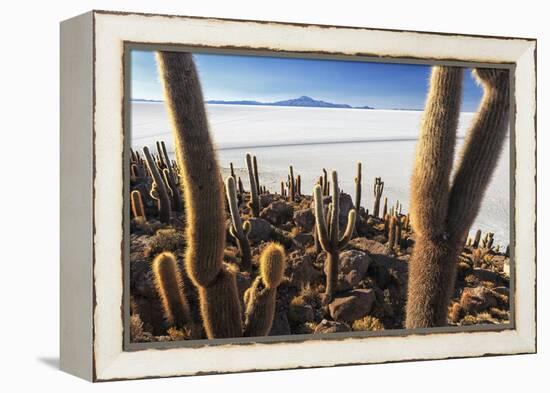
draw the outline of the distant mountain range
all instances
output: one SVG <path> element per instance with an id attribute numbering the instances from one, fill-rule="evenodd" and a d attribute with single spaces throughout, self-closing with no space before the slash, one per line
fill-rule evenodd
<path id="1" fill-rule="evenodd" d="M 316 100 L 307 96 L 302 96 L 298 98 L 273 102 L 263 102 L 251 100 L 237 100 L 233 101 L 217 100 L 210 100 L 205 103 L 212 104 L 241 105 L 272 106 L 280 106 L 303 107 L 341 108 L 368 109 L 374 109 L 373 107 L 367 106 L 354 107 L 347 104 L 339 104 L 327 102 L 320 100 Z M 162 102 L 161 100 L 133 99 L 134 102 Z"/>
<path id="2" fill-rule="evenodd" d="M 228 101 L 220 100 L 210 100 L 206 103 L 213 104 L 245 105 L 274 106 L 281 106 L 304 107 L 340 108 L 375 109 L 368 106 L 354 107 L 347 104 L 339 104 L 327 102 L 320 100 L 316 100 L 307 96 L 301 96 L 301 97 L 293 99 L 271 102 L 263 102 L 247 100 Z"/>

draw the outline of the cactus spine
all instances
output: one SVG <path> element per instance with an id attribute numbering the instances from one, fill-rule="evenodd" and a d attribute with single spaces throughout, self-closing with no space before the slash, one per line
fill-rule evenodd
<path id="1" fill-rule="evenodd" d="M 251 267 L 251 255 L 250 244 L 247 236 L 250 231 L 250 225 L 247 221 L 243 226 L 238 207 L 235 179 L 231 176 L 226 179 L 226 185 L 227 197 L 231 216 L 232 224 L 230 227 L 230 234 L 236 239 L 241 255 L 241 266 L 243 270 L 250 271 Z"/>
<path id="2" fill-rule="evenodd" d="M 167 325 L 179 328 L 183 327 L 191 322 L 189 307 L 183 292 L 183 283 L 180 270 L 178 268 L 175 256 L 169 252 L 163 252 L 155 257 L 152 264 L 152 272 L 156 289 L 161 301 Z"/>
<path id="3" fill-rule="evenodd" d="M 244 336 L 251 337 L 268 335 L 271 329 L 272 324 L 275 312 L 277 288 L 282 281 L 285 268 L 285 253 L 284 249 L 280 244 L 274 243 L 270 243 L 263 251 L 260 257 L 260 274 L 256 279 L 245 295 L 246 308 Z"/>
<path id="4" fill-rule="evenodd" d="M 246 156 L 246 162 L 249 175 L 250 189 L 250 199 L 249 206 L 252 212 L 253 217 L 259 217 L 260 213 L 260 206 L 258 194 L 258 188 L 257 186 L 253 168 L 252 159 L 251 155 L 247 153 Z"/>
<path id="5" fill-rule="evenodd" d="M 166 223 L 170 223 L 171 209 L 170 197 L 164 181 L 163 178 L 159 172 L 158 168 L 152 157 L 148 147 L 146 145 L 143 150 L 145 157 L 147 167 L 153 179 L 154 186 L 153 186 L 158 198 L 159 217 L 161 222 Z"/>
<path id="6" fill-rule="evenodd" d="M 136 190 L 133 190 L 130 195 L 131 197 L 131 209 L 134 217 L 136 218 L 141 217 L 145 220 L 147 220 L 140 191 Z"/>
<path id="7" fill-rule="evenodd" d="M 325 271 L 327 275 L 325 293 L 326 297 L 325 301 L 330 302 L 336 293 L 336 289 L 338 274 L 339 252 L 350 240 L 355 227 L 356 212 L 354 208 L 349 211 L 347 226 L 342 237 L 339 236 L 339 200 L 340 194 L 338 184 L 337 171 L 332 171 L 332 201 L 329 206 L 327 220 L 324 216 L 323 199 L 321 187 L 317 184 L 314 188 L 314 198 L 316 225 L 318 233 L 318 240 L 323 250 L 327 252 L 326 268 Z"/>
<path id="8" fill-rule="evenodd" d="M 376 179 L 375 177 L 374 192 L 374 196 L 375 200 L 373 210 L 373 217 L 377 218 L 379 217 L 380 207 L 380 201 L 383 191 L 384 186 L 384 182 L 381 181 L 381 177 L 377 177 Z M 384 212 L 383 219 L 385 215 L 385 213 Z"/>
<path id="9" fill-rule="evenodd" d="M 217 160 L 210 136 L 200 84 L 191 54 L 180 52 L 157 52 L 157 59 L 167 107 L 174 135 L 178 166 L 181 172 L 182 189 L 185 195 L 186 226 L 185 235 L 187 247 L 185 257 L 185 264 L 188 275 L 198 289 L 202 317 L 206 333 L 208 338 L 217 338 L 238 337 L 242 335 L 241 313 L 235 275 L 225 269 L 222 262 L 225 244 L 224 206 L 223 185 Z"/>
<path id="10" fill-rule="evenodd" d="M 450 177 L 452 169 L 457 126 L 460 107 L 463 69 L 456 67 L 433 67 L 429 93 L 416 152 L 416 159 L 411 182 L 411 209 L 412 223 L 416 236 L 416 241 L 409 265 L 409 277 L 406 316 L 406 328 L 442 326 L 446 324 L 448 304 L 454 287 L 457 261 L 469 229 L 479 209 L 483 195 L 494 169 L 505 138 L 509 108 L 509 76 L 507 70 L 491 69 L 476 69 L 475 74 L 484 91 L 482 101 L 467 135 L 459 164 L 451 184 Z"/>

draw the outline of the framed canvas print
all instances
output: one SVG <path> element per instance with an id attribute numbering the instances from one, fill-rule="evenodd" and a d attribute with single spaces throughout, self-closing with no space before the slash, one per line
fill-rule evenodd
<path id="1" fill-rule="evenodd" d="M 61 23 L 61 368 L 91 381 L 99 381 L 495 355 L 536 352 L 536 40 L 529 39 L 175 16 L 93 11 Z"/>

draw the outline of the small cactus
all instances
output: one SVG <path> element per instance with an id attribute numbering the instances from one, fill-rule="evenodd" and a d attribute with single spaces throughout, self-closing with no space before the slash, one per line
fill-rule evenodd
<path id="1" fill-rule="evenodd" d="M 337 171 L 332 171 L 332 202 L 329 206 L 327 220 L 324 216 L 323 200 L 321 187 L 317 184 L 314 188 L 314 197 L 316 226 L 318 233 L 318 239 L 321 246 L 328 254 L 326 262 L 327 266 L 327 276 L 325 294 L 326 295 L 325 302 L 330 302 L 333 298 L 336 292 L 337 279 L 338 275 L 339 252 L 350 240 L 355 227 L 356 212 L 354 208 L 349 211 L 347 226 L 342 237 L 339 236 L 339 202 L 340 194 L 338 186 L 338 182 Z"/>
<path id="2" fill-rule="evenodd" d="M 230 227 L 230 234 L 236 239 L 241 255 L 241 266 L 243 270 L 249 271 L 251 268 L 251 255 L 250 244 L 247 236 L 250 231 L 250 225 L 248 220 L 243 226 L 239 211 L 234 177 L 229 176 L 226 181 L 226 189 L 229 208 L 231 216 L 232 224 Z"/>
<path id="3" fill-rule="evenodd" d="M 134 218 L 142 217 L 145 221 L 147 220 L 143 203 L 140 191 L 136 190 L 133 190 L 130 195 L 131 197 L 131 208 Z"/>
<path id="4" fill-rule="evenodd" d="M 182 277 L 174 255 L 169 252 L 163 252 L 155 257 L 152 263 L 152 270 L 155 286 L 161 302 L 165 317 L 168 326 L 172 327 L 181 328 L 190 323 L 191 319 L 188 303 L 184 296 Z"/>
<path id="5" fill-rule="evenodd" d="M 361 184 L 362 178 L 362 163 L 358 161 L 357 166 L 357 173 L 355 179 L 354 178 L 355 184 L 355 208 L 356 212 L 360 212 L 361 198 L 361 194 L 362 188 Z"/>
<path id="6" fill-rule="evenodd" d="M 170 223 L 171 210 L 171 206 L 170 197 L 163 178 L 160 173 L 157 166 L 154 161 L 147 146 L 144 146 L 143 151 L 147 167 L 153 179 L 153 188 L 156 192 L 159 210 L 159 217 L 161 222 L 166 223 Z"/>
<path id="7" fill-rule="evenodd" d="M 375 199 L 373 211 L 373 217 L 377 218 L 379 217 L 380 207 L 380 201 L 383 191 L 384 186 L 384 182 L 381 181 L 381 177 L 377 177 L 375 178 L 374 191 L 374 197 Z"/>
<path id="8" fill-rule="evenodd" d="M 259 217 L 260 213 L 260 205 L 259 201 L 258 190 L 254 173 L 252 161 L 252 158 L 250 154 L 246 154 L 246 162 L 249 175 L 250 187 L 250 200 L 249 205 L 251 209 L 253 217 Z"/>
<path id="9" fill-rule="evenodd" d="M 293 169 L 293 166 L 290 166 L 289 169 L 289 180 L 290 201 L 294 201 L 295 200 L 296 192 L 295 185 L 295 181 Z"/>
<path id="10" fill-rule="evenodd" d="M 259 180 L 259 176 L 257 160 L 256 156 L 254 154 L 253 159 L 253 168 L 254 176 L 258 194 L 261 194 L 261 188 Z"/>
<path id="11" fill-rule="evenodd" d="M 474 240 L 472 246 L 474 248 L 478 248 L 479 246 L 480 241 L 482 232 L 478 229 L 476 232 Z"/>
<path id="12" fill-rule="evenodd" d="M 263 251 L 260 257 L 260 274 L 255 280 L 252 286 L 246 291 L 245 298 L 246 306 L 244 336 L 249 337 L 269 335 L 275 313 L 276 297 L 277 288 L 282 281 L 285 268 L 285 253 L 284 249 L 280 244 L 274 243 L 270 243 Z"/>

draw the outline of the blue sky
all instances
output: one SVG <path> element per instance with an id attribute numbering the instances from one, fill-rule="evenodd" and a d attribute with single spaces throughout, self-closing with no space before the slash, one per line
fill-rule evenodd
<path id="1" fill-rule="evenodd" d="M 200 76 L 204 94 L 206 100 L 253 100 L 269 102 L 294 98 L 305 95 L 319 100 L 355 106 L 368 106 L 384 109 L 422 109 L 424 105 L 430 72 L 430 66 L 418 65 L 375 63 L 352 61 L 285 58 L 271 57 L 209 54 L 195 54 L 194 57 Z M 156 67 L 154 52 L 133 50 L 131 57 L 131 83 L 132 99 L 162 99 L 162 93 Z M 478 105 L 482 92 L 472 77 L 467 71 L 464 82 L 462 110 L 472 112 Z"/>

